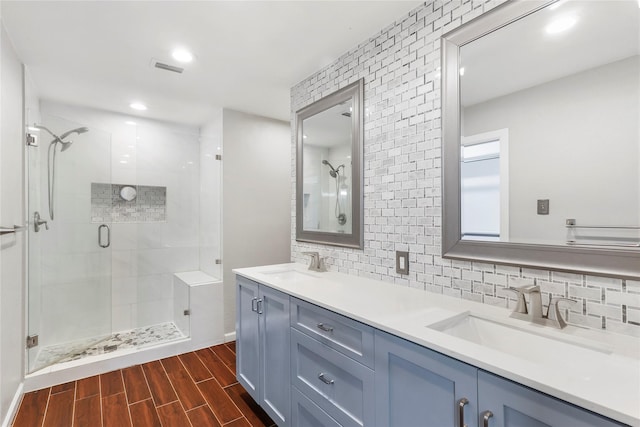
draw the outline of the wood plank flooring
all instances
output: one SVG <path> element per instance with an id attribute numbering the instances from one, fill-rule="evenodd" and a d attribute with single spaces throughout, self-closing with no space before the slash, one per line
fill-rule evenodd
<path id="1" fill-rule="evenodd" d="M 216 427 L 270 427 L 276 425 L 238 383 L 235 376 L 235 343 L 228 343 L 135 366 L 25 394 L 13 424 L 14 427 Z"/>

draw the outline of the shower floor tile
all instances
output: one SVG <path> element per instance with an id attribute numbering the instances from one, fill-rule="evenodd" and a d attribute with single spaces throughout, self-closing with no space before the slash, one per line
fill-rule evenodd
<path id="1" fill-rule="evenodd" d="M 96 337 L 42 348 L 35 361 L 32 370 L 35 371 L 53 364 L 78 360 L 83 358 L 112 352 L 117 350 L 137 348 L 181 339 L 186 337 L 172 321 L 115 333 L 104 337 Z"/>

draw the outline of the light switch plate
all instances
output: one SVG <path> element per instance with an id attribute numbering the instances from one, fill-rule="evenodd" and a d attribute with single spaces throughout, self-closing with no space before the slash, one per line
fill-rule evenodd
<path id="1" fill-rule="evenodd" d="M 540 215 L 548 215 L 549 213 L 549 199 L 538 199 L 537 202 L 537 214 Z"/>
<path id="2" fill-rule="evenodd" d="M 396 251 L 396 273 L 404 275 L 409 274 L 409 251 Z"/>

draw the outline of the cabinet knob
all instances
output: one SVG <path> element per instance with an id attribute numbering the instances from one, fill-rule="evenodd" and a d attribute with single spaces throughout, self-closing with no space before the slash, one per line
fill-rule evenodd
<path id="1" fill-rule="evenodd" d="M 467 424 L 465 424 L 464 419 L 464 408 L 469 402 L 467 398 L 463 397 L 463 398 L 459 399 L 458 403 L 459 419 L 459 426 L 462 427 L 467 427 Z"/>
<path id="2" fill-rule="evenodd" d="M 491 411 L 487 410 L 482 413 L 483 427 L 489 427 L 489 419 L 493 417 L 493 413 Z"/>

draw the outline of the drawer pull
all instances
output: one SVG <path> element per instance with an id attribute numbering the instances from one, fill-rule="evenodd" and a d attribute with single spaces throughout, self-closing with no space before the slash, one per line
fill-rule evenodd
<path id="1" fill-rule="evenodd" d="M 334 384 L 334 381 L 335 380 L 326 378 L 324 373 L 319 373 L 318 376 L 319 379 L 326 384 L 330 385 Z"/>
<path id="2" fill-rule="evenodd" d="M 489 419 L 493 417 L 493 413 L 490 411 L 488 410 L 482 413 L 483 427 L 489 427 Z"/>
<path id="3" fill-rule="evenodd" d="M 333 332 L 334 328 L 329 326 L 326 326 L 322 323 L 318 323 L 317 326 L 317 328 L 321 329 L 322 331 L 329 332 Z"/>
<path id="4" fill-rule="evenodd" d="M 467 427 L 467 424 L 464 423 L 464 408 L 469 402 L 467 398 L 463 397 L 458 401 L 459 419 L 459 426 L 462 427 Z"/>

